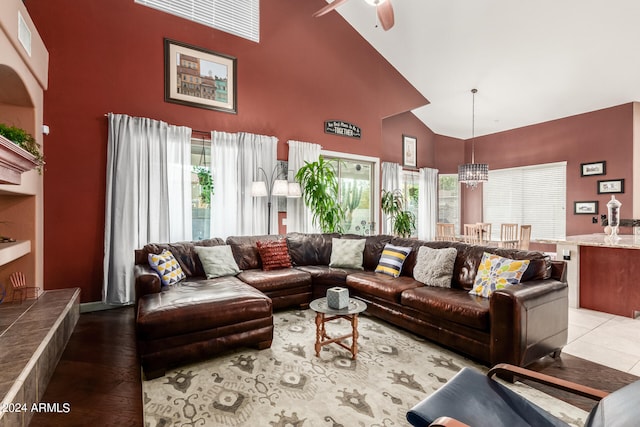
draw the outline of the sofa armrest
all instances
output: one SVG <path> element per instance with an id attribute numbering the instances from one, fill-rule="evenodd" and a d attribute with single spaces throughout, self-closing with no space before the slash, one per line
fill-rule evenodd
<path id="1" fill-rule="evenodd" d="M 147 294 L 158 293 L 161 291 L 161 283 L 159 275 L 147 265 L 141 264 L 134 265 L 135 291 L 136 304 L 138 299 Z"/>
<path id="2" fill-rule="evenodd" d="M 567 341 L 568 319 L 568 287 L 566 282 L 552 279 L 530 281 L 493 292 L 490 301 L 491 342 L 490 349 L 491 364 L 508 363 L 519 366 L 525 366 L 537 359 L 551 353 L 559 352 Z"/>

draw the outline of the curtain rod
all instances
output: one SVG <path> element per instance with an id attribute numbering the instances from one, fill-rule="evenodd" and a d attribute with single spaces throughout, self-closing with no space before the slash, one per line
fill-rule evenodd
<path id="1" fill-rule="evenodd" d="M 197 133 L 204 134 L 208 136 L 210 136 L 211 135 L 211 131 L 198 130 L 196 129 L 191 129 L 192 133 L 194 132 Z M 105 112 L 104 117 L 108 117 L 109 114 Z"/>

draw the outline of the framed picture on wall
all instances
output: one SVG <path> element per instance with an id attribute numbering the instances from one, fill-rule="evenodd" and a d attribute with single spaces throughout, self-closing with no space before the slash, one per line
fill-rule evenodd
<path id="1" fill-rule="evenodd" d="M 403 166 L 411 168 L 417 168 L 417 138 L 407 135 L 403 135 Z"/>
<path id="2" fill-rule="evenodd" d="M 237 113 L 236 58 L 228 55 L 219 53 L 172 40 L 164 39 L 165 59 L 165 101 L 189 106 L 214 110 L 230 113 Z"/>
<path id="3" fill-rule="evenodd" d="M 606 175 L 606 161 L 599 161 L 601 162 L 583 163 L 581 165 L 581 176 Z"/>
<path id="4" fill-rule="evenodd" d="M 575 201 L 574 204 L 574 214 L 587 214 L 594 215 L 598 213 L 598 201 Z"/>
<path id="5" fill-rule="evenodd" d="M 598 180 L 597 183 L 598 186 L 597 189 L 598 194 L 621 193 L 624 193 L 624 179 L 614 179 L 612 180 Z"/>

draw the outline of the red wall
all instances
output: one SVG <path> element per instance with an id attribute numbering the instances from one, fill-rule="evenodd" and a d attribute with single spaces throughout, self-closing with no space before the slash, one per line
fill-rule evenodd
<path id="1" fill-rule="evenodd" d="M 417 140 L 416 150 L 418 167 L 425 167 L 436 168 L 436 163 L 435 152 L 437 135 L 428 128 L 411 112 L 406 112 L 389 117 L 383 120 L 383 144 L 380 151 L 380 157 L 389 162 L 403 164 L 402 151 L 402 141 L 403 135 L 414 136 Z"/>
<path id="2" fill-rule="evenodd" d="M 489 164 L 490 170 L 529 165 L 563 161 L 567 162 L 567 210 L 566 235 L 601 233 L 604 229 L 598 224 L 592 224 L 590 215 L 573 215 L 574 201 L 599 200 L 599 214 L 607 214 L 606 204 L 611 195 L 597 194 L 597 180 L 625 178 L 625 193 L 616 195 L 623 205 L 622 210 L 622 218 L 632 218 L 632 199 L 633 109 L 632 103 L 605 109 L 477 138 L 475 144 L 475 156 L 476 162 Z M 480 221 L 482 200 L 480 191 L 465 191 L 463 223 Z M 580 163 L 596 162 L 606 160 L 606 176 L 580 177 Z M 471 142 L 465 141 L 466 161 L 471 159 Z"/>
<path id="3" fill-rule="evenodd" d="M 311 18 L 312 13 L 327 4 L 322 0 L 268 0 L 261 5 L 261 42 L 255 43 L 136 4 L 131 0 L 85 0 L 80 8 L 74 0 L 27 0 L 26 5 L 50 53 L 49 88 L 45 93 L 44 120 L 52 130 L 46 141 L 45 203 L 45 289 L 81 286 L 83 302 L 101 300 L 102 281 L 107 120 L 103 114 L 111 112 L 152 118 L 201 130 L 244 131 L 279 137 L 278 158 L 287 158 L 286 140 L 293 139 L 320 143 L 326 150 L 343 151 L 395 161 L 384 156 L 401 152 L 401 139 L 395 137 L 383 143 L 382 119 L 427 104 L 426 100 L 335 12 L 320 18 Z M 165 37 L 237 57 L 238 115 L 164 103 L 163 41 Z M 338 118 L 362 127 L 362 140 L 356 140 L 324 134 L 323 121 Z M 413 120 L 410 132 L 420 135 L 429 132 Z M 420 161 L 433 162 L 431 158 L 419 150 Z"/>

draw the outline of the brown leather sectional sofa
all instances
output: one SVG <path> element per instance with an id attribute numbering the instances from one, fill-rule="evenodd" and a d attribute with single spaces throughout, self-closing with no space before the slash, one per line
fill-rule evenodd
<path id="1" fill-rule="evenodd" d="M 355 235 L 289 233 L 284 236 L 247 236 L 171 244 L 151 244 L 136 252 L 137 338 L 141 362 L 147 378 L 163 375 L 166 368 L 206 358 L 234 347 L 248 345 L 264 348 L 271 344 L 273 329 L 272 309 L 304 307 L 314 298 L 324 296 L 330 286 L 347 286 L 351 295 L 366 302 L 368 313 L 489 365 L 503 362 L 524 366 L 548 354 L 558 355 L 567 340 L 568 312 L 568 292 L 564 262 L 552 261 L 543 253 L 467 245 L 463 243 L 424 241 L 382 235 L 366 237 L 363 270 L 329 267 L 333 238 L 363 238 Z M 519 284 L 493 293 L 489 299 L 468 295 L 484 251 L 514 259 L 529 259 L 530 263 Z M 457 251 L 451 289 L 427 286 L 412 278 L 418 248 L 423 245 L 433 248 L 455 247 Z M 237 276 L 207 279 L 193 247 L 226 244 L 230 245 L 241 272 Z M 161 289 L 159 278 L 147 265 L 148 253 L 159 253 L 164 249 L 170 249 L 188 277 L 176 286 Z M 262 271 L 256 241 L 286 237 L 293 268 Z M 397 278 L 374 272 L 386 243 L 414 248 L 404 264 L 401 276 Z"/>

